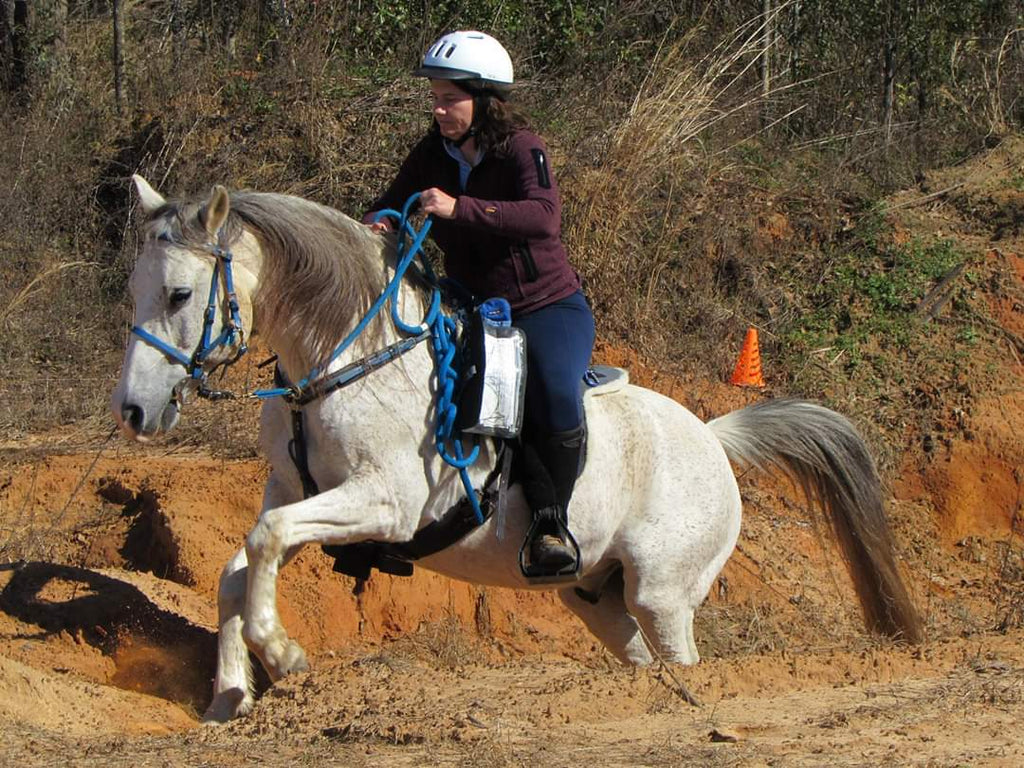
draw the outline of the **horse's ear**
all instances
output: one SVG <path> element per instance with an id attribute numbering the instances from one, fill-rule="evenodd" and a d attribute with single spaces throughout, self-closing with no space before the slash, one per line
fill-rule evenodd
<path id="1" fill-rule="evenodd" d="M 135 174 L 132 177 L 139 199 L 139 203 L 146 214 L 151 214 L 166 203 L 164 197 L 154 190 L 150 184 L 141 175 Z"/>
<path id="2" fill-rule="evenodd" d="M 227 219 L 230 208 L 230 203 L 227 189 L 221 185 L 215 185 L 212 190 L 211 195 L 205 206 L 205 227 L 212 240 L 216 240 L 219 231 Z"/>

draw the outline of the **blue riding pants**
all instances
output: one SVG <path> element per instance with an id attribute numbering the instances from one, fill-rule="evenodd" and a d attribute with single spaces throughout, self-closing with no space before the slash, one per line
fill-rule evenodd
<path id="1" fill-rule="evenodd" d="M 586 299 L 580 290 L 568 297 L 528 313 L 513 318 L 513 325 L 524 330 L 527 342 L 527 377 L 524 431 L 540 430 L 545 433 L 564 432 L 578 428 L 583 422 L 581 395 L 582 379 L 589 365 L 595 337 L 594 318 Z"/>

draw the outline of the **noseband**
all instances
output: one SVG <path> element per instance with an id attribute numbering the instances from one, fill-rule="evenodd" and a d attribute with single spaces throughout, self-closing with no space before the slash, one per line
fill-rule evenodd
<path id="1" fill-rule="evenodd" d="M 185 368 L 187 375 L 174 389 L 175 397 L 182 397 L 187 389 L 193 388 L 200 397 L 216 400 L 233 397 L 231 393 L 207 388 L 207 382 L 210 371 L 204 370 L 204 365 L 211 353 L 221 347 L 238 346 L 232 358 L 220 364 L 226 366 L 232 364 L 242 357 L 248 350 L 243 329 L 239 305 L 234 289 L 232 267 L 233 256 L 231 251 L 213 243 L 208 243 L 202 248 L 215 257 L 207 305 L 204 313 L 203 330 L 199 344 L 191 357 L 138 325 L 132 327 L 131 332 Z M 228 313 L 228 318 L 221 333 L 215 339 L 211 339 L 214 321 L 217 311 L 217 293 L 219 277 L 223 265 L 225 296 Z M 167 234 L 160 234 L 157 239 L 175 243 Z"/>

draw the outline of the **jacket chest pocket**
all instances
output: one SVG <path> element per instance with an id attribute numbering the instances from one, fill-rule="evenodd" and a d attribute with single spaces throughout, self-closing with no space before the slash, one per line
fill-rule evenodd
<path id="1" fill-rule="evenodd" d="M 510 252 L 513 259 L 518 266 L 517 271 L 521 273 L 526 282 L 533 282 L 537 280 L 539 276 L 539 272 L 528 243 L 529 242 L 524 241 L 510 245 Z"/>

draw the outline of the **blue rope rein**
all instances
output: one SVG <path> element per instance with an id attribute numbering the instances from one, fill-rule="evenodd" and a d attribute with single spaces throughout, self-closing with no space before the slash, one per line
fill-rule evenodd
<path id="1" fill-rule="evenodd" d="M 459 378 L 459 372 L 453 364 L 457 351 L 457 325 L 455 320 L 441 311 L 441 295 L 435 274 L 421 247 L 432 223 L 429 215 L 418 232 L 409 221 L 409 211 L 420 196 L 418 192 L 407 200 L 401 212 L 386 210 L 376 213 L 375 222 L 386 216 L 397 219 L 399 264 L 406 260 L 410 263 L 419 254 L 422 272 L 433 287 L 426 315 L 418 326 L 409 325 L 400 318 L 396 301 L 391 306 L 392 321 L 399 330 L 408 334 L 417 334 L 428 328 L 431 333 L 431 344 L 438 381 L 438 393 L 436 399 L 435 450 L 448 465 L 458 469 L 464 489 L 471 504 L 478 524 L 482 524 L 484 520 L 477 496 L 467 470 L 479 457 L 480 445 L 475 444 L 467 456 L 460 436 L 456 432 L 457 405 L 454 401 L 455 388 Z"/>
<path id="2" fill-rule="evenodd" d="M 358 338 L 387 302 L 391 300 L 391 319 L 397 329 L 408 336 L 419 337 L 429 334 L 438 383 L 436 402 L 435 448 L 443 460 L 458 471 L 478 524 L 485 521 L 467 469 L 478 459 L 480 447 L 477 442 L 467 454 L 455 427 L 458 407 L 453 398 L 460 374 L 455 365 L 457 322 L 441 310 L 441 294 L 435 274 L 422 248 L 433 221 L 429 216 L 418 230 L 411 224 L 409 213 L 420 196 L 417 192 L 405 202 L 401 212 L 391 209 L 377 211 L 374 222 L 386 217 L 396 220 L 398 241 L 396 264 L 394 276 L 360 321 L 333 351 L 325 364 L 315 368 L 294 386 L 254 391 L 253 396 L 265 399 L 279 396 L 294 401 L 323 378 L 322 373 Z M 400 317 L 397 296 L 403 278 L 418 255 L 420 259 L 420 269 L 432 288 L 426 312 L 419 324 L 408 324 Z"/>

